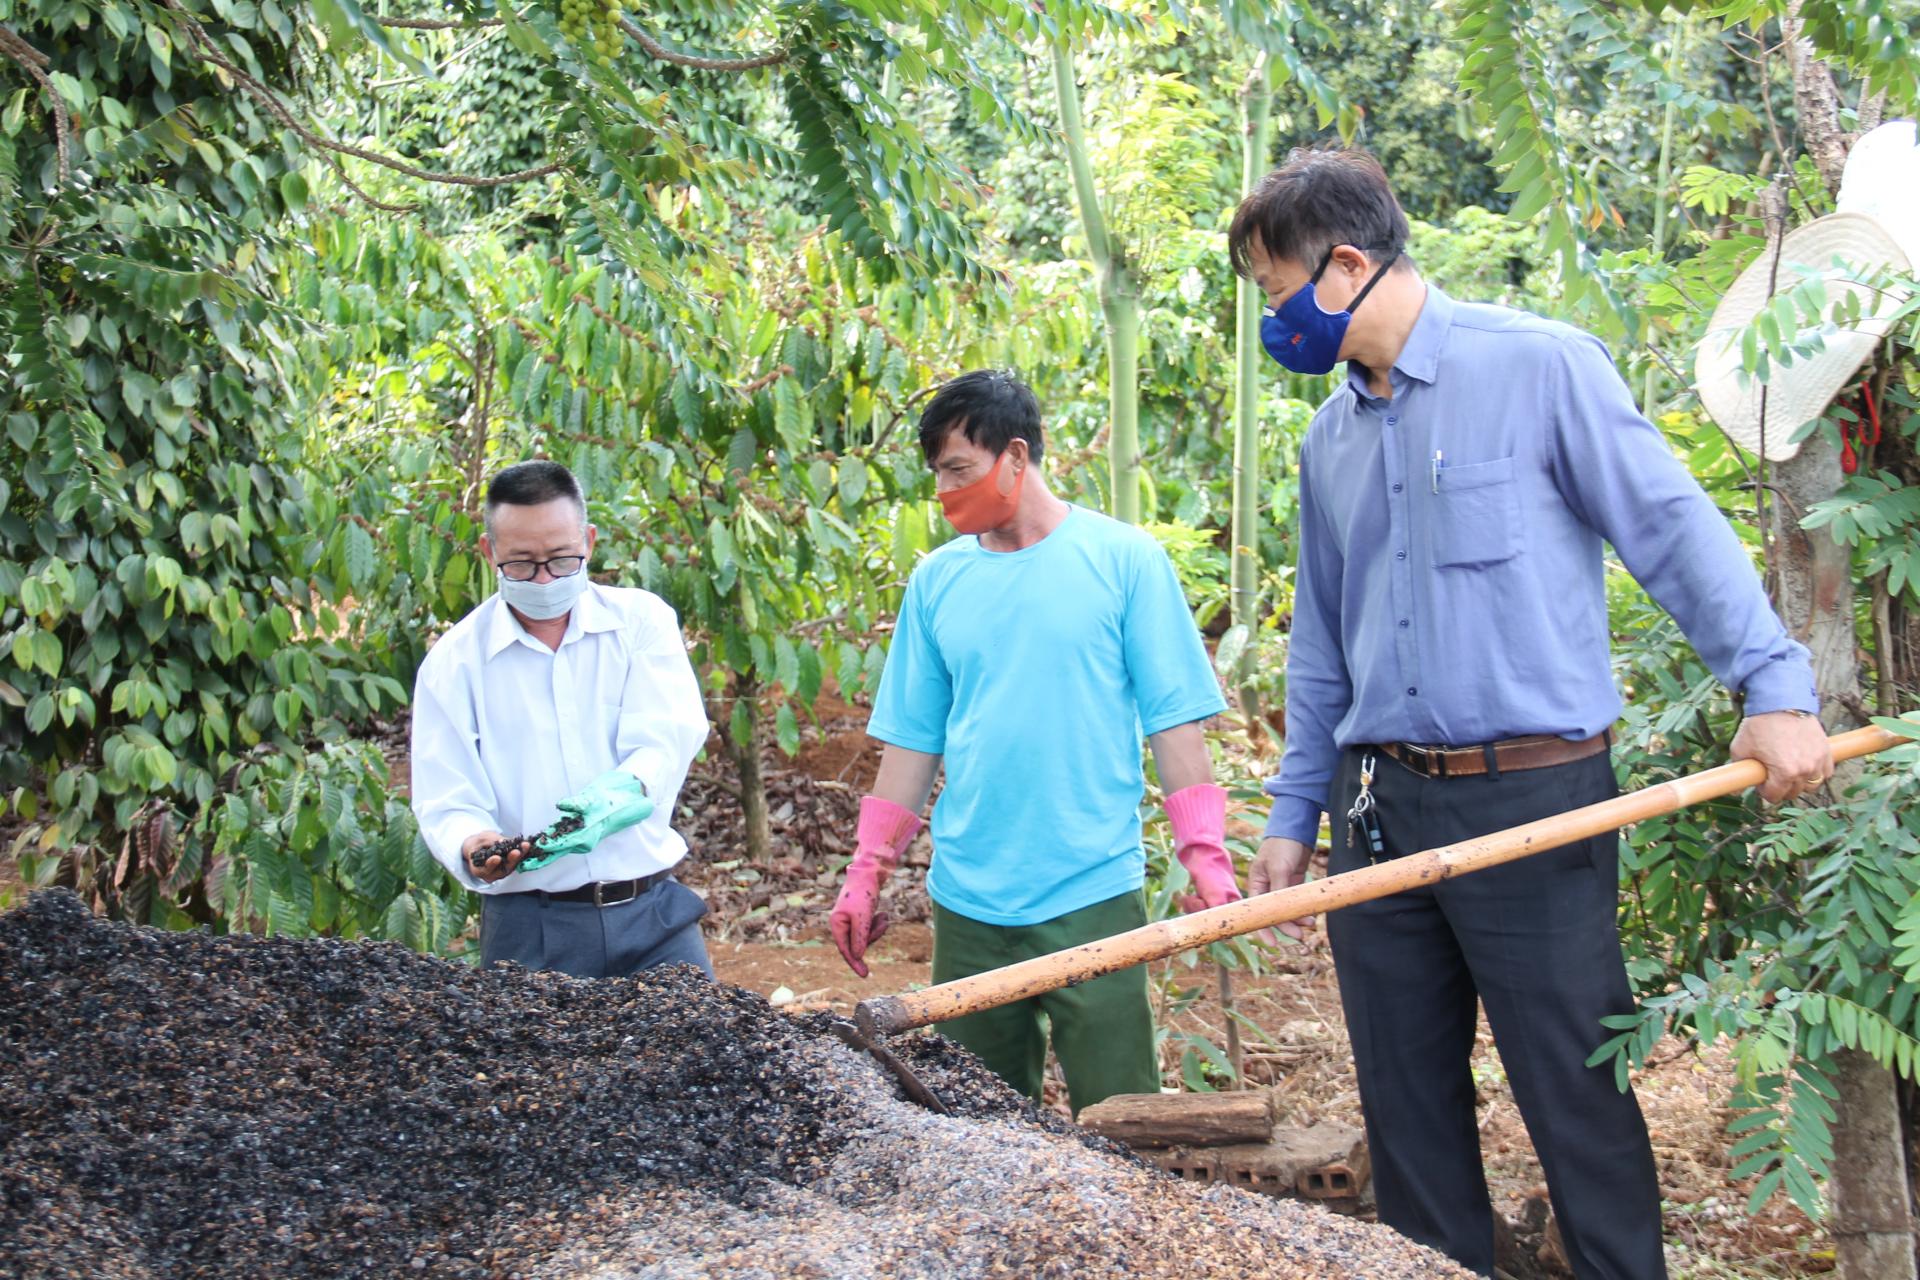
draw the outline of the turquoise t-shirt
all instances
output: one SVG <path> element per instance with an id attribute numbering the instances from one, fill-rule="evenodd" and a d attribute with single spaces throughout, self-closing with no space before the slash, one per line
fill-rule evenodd
<path id="1" fill-rule="evenodd" d="M 924 560 L 910 579 L 867 732 L 889 744 L 944 757 L 946 782 L 931 819 L 934 854 L 928 887 L 931 897 L 948 910 L 991 925 L 1022 925 L 1043 922 L 1139 887 L 1145 878 L 1139 809 L 1144 790 L 1141 737 L 1224 711 L 1220 689 L 1169 559 L 1149 533 L 1077 506 L 1043 541 L 1014 552 L 989 552 L 972 536 L 955 539 Z"/>

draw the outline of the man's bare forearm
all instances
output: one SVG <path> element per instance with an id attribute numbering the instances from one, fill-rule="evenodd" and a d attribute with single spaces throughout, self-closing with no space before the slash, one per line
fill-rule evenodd
<path id="1" fill-rule="evenodd" d="M 915 751 L 889 744 L 885 746 L 872 794 L 919 815 L 925 806 L 941 764 L 941 756 Z"/>
<path id="2" fill-rule="evenodd" d="M 1163 794 L 1170 796 L 1190 786 L 1208 784 L 1214 781 L 1211 757 L 1201 720 L 1172 727 L 1150 736 L 1148 740 L 1154 755 Z"/>

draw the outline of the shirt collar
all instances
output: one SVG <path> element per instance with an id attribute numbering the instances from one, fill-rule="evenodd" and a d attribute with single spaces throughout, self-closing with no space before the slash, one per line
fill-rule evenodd
<path id="1" fill-rule="evenodd" d="M 581 635 L 617 630 L 622 626 L 621 618 L 605 600 L 600 586 L 590 582 L 573 608 L 561 643 L 563 647 Z M 489 661 L 516 641 L 523 641 L 545 650 L 534 641 L 514 616 L 503 598 L 497 592 L 488 602 L 494 609 L 486 625 L 484 640 L 484 657 Z"/>
<path id="2" fill-rule="evenodd" d="M 605 588 L 590 582 L 575 607 L 569 626 L 569 635 L 579 632 L 589 634 L 619 630 L 623 624 L 621 617 L 607 601 L 603 593 Z"/>
<path id="3" fill-rule="evenodd" d="M 1439 358 L 1457 304 L 1434 285 L 1428 282 L 1426 295 L 1419 315 L 1393 367 L 1393 372 L 1431 385 L 1436 380 Z M 1371 371 L 1357 361 L 1348 361 L 1348 383 L 1361 398 L 1373 399 L 1367 385 Z"/>

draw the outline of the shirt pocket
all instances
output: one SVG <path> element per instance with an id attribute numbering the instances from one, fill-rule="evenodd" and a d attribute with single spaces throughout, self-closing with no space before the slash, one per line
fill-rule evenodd
<path id="1" fill-rule="evenodd" d="M 1513 457 L 1479 463 L 1439 467 L 1435 476 L 1436 493 L 1433 532 L 1433 564 L 1437 567 L 1462 567 L 1495 564 L 1512 558 L 1519 550 L 1519 494 Z"/>

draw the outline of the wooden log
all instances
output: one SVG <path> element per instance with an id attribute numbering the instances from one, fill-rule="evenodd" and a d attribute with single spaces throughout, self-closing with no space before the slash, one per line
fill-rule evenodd
<path id="1" fill-rule="evenodd" d="M 1136 1094 L 1115 1095 L 1084 1109 L 1078 1117 L 1079 1123 L 1099 1134 L 1132 1147 L 1210 1146 L 1266 1142 L 1273 1132 L 1274 1120 L 1270 1091 L 1262 1089 L 1218 1093 Z"/>

